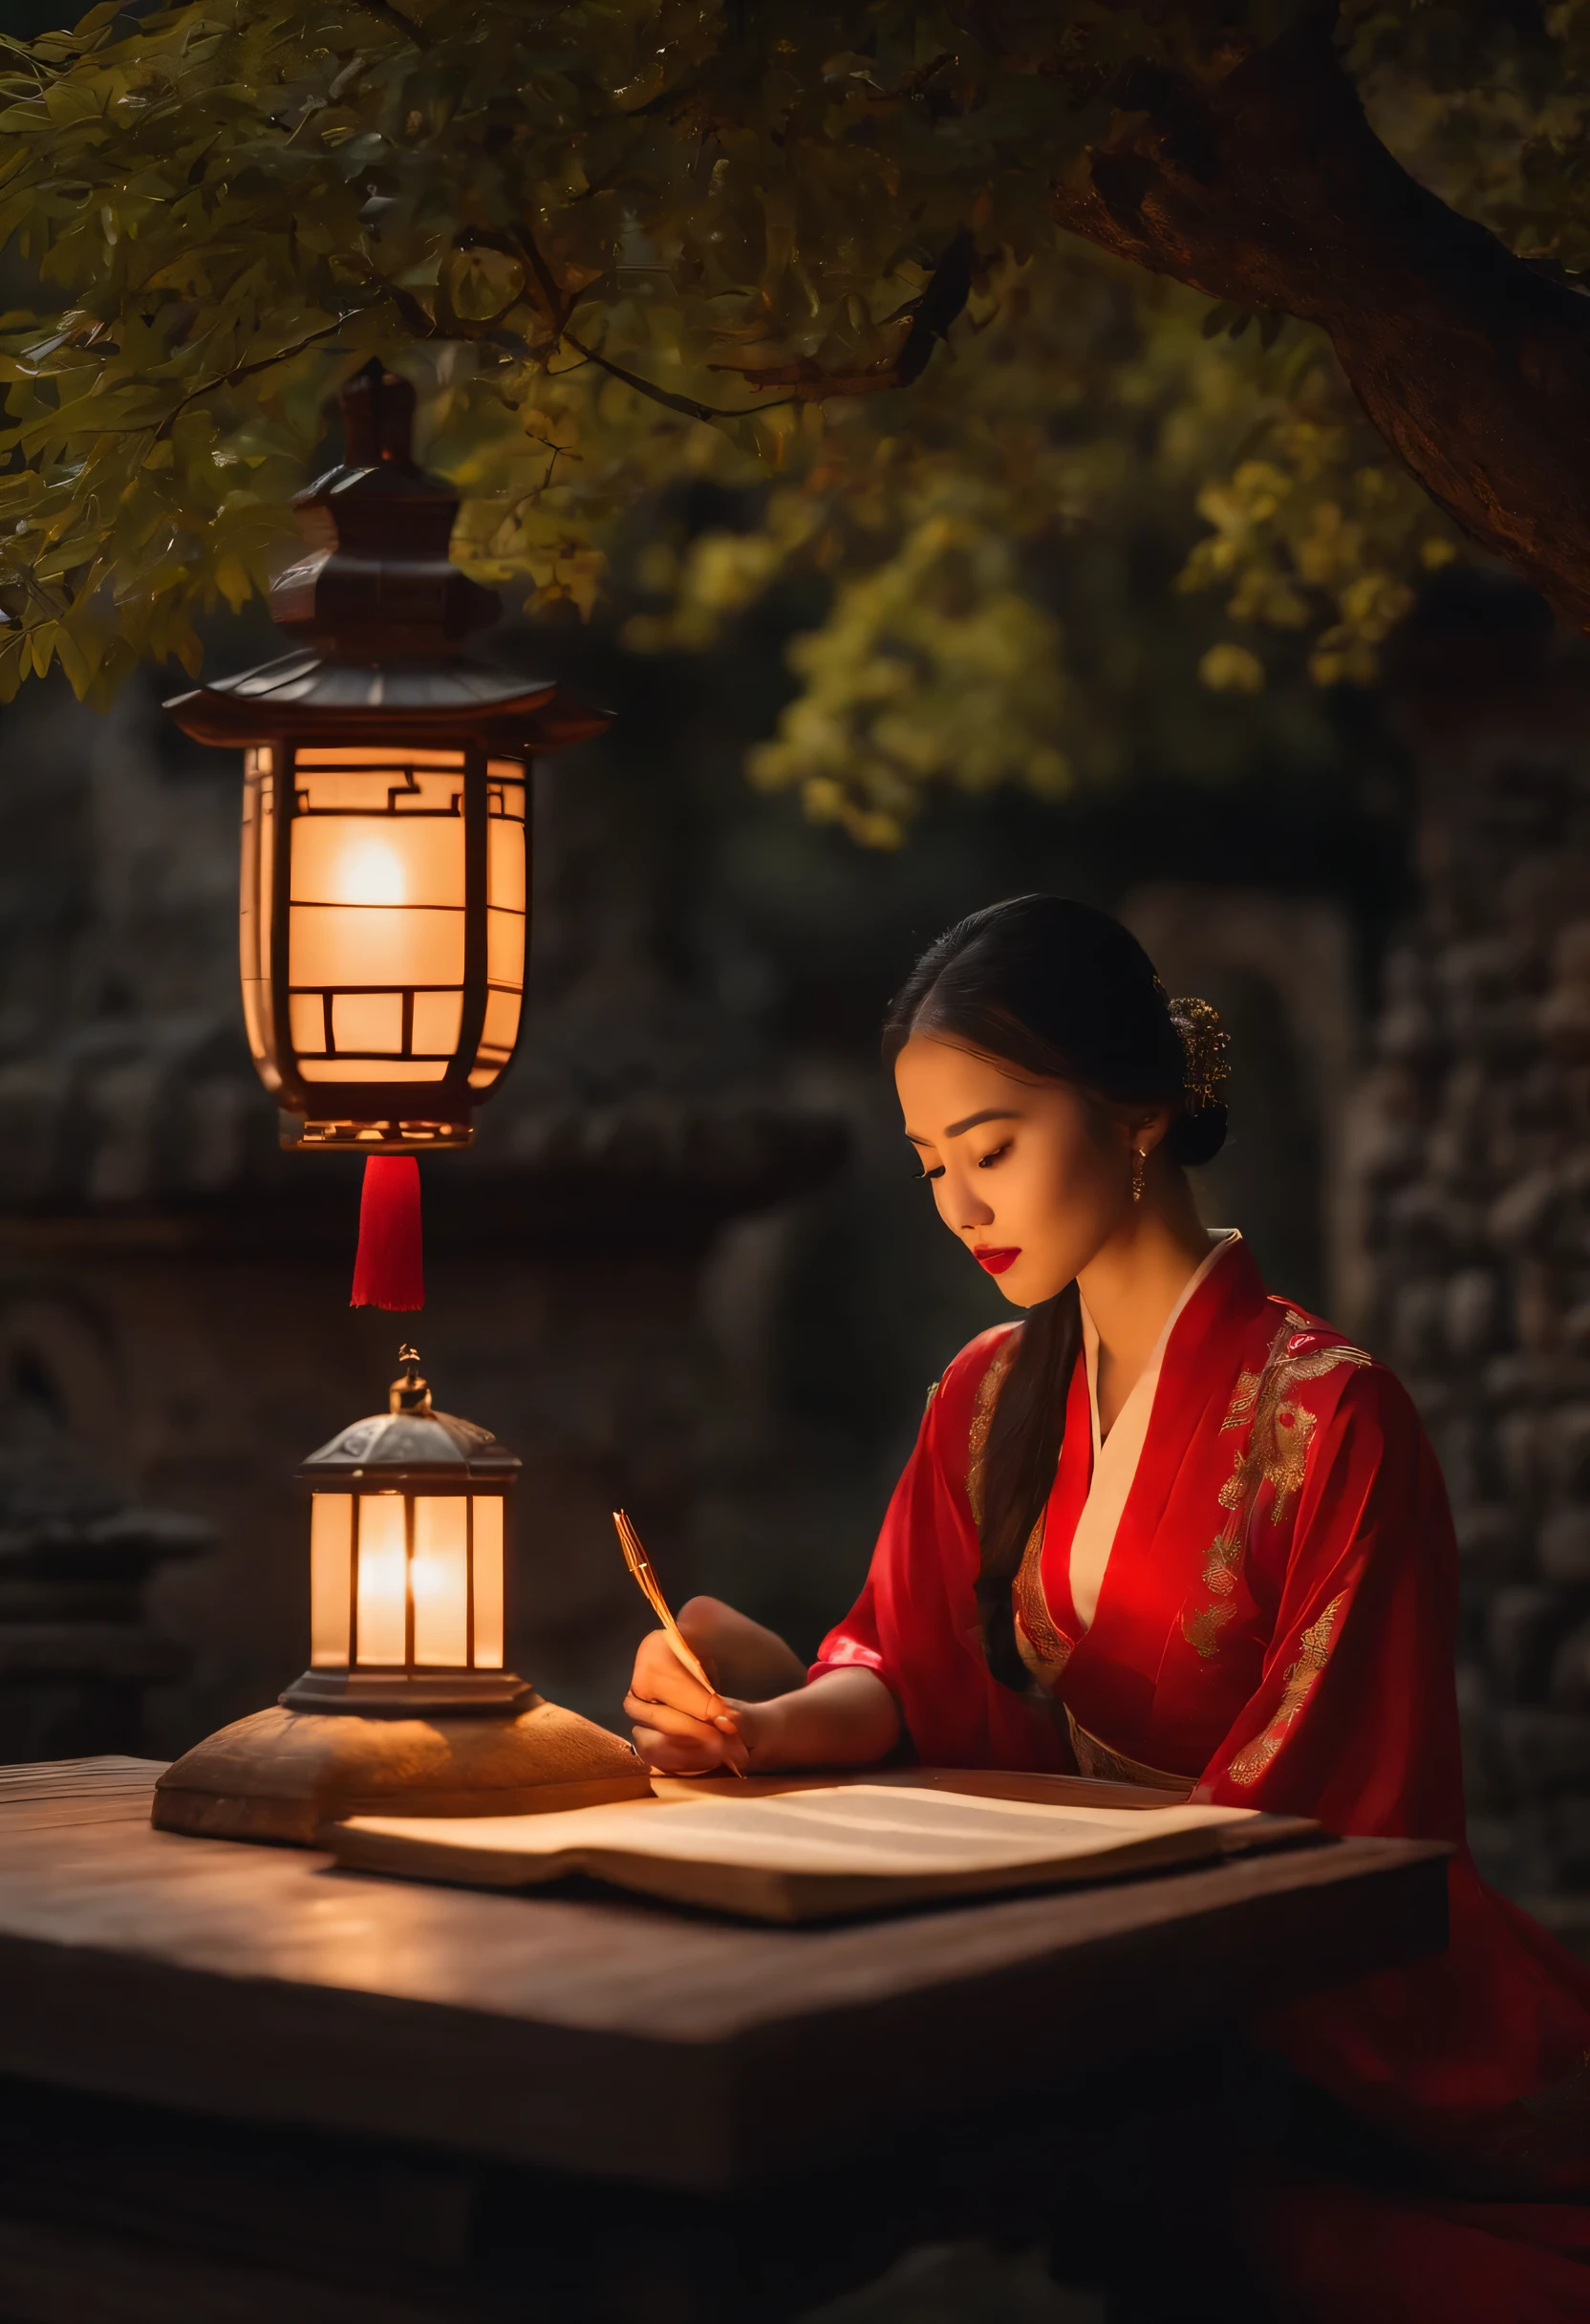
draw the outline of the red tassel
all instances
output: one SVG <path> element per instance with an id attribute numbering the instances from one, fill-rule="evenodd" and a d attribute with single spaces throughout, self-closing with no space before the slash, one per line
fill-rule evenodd
<path id="1" fill-rule="evenodd" d="M 366 1160 L 361 1197 L 359 1239 L 350 1305 L 393 1310 L 415 1310 L 424 1305 L 419 1173 L 413 1156 L 370 1155 Z"/>

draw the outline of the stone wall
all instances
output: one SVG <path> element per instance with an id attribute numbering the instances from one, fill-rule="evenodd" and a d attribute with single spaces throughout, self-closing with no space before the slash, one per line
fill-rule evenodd
<path id="1" fill-rule="evenodd" d="M 1348 1197 L 1359 1220 L 1358 1312 L 1341 1317 L 1402 1374 L 1436 1444 L 1453 1504 L 1461 1557 L 1460 1696 L 1465 1719 L 1472 1838 L 1486 1873 L 1577 1942 L 1590 1940 L 1590 675 L 1554 648 L 1536 601 L 1489 592 L 1431 609 L 1401 643 L 1395 707 L 1415 764 L 1423 901 L 1417 921 L 1388 958 L 1371 1063 L 1350 1113 L 1345 1142 Z"/>

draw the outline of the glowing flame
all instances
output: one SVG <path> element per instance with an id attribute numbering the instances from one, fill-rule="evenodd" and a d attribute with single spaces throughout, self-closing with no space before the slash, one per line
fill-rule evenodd
<path id="1" fill-rule="evenodd" d="M 350 843 L 340 855 L 335 889 L 341 901 L 357 905 L 401 906 L 406 900 L 403 864 L 391 847 L 376 837 L 364 836 Z"/>

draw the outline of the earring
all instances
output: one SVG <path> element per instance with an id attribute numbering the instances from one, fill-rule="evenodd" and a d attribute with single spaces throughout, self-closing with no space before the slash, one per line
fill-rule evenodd
<path id="1" fill-rule="evenodd" d="M 1132 1151 L 1131 1185 L 1131 1198 L 1134 1203 L 1141 1202 L 1145 1188 L 1147 1154 L 1142 1151 L 1134 1148 Z"/>

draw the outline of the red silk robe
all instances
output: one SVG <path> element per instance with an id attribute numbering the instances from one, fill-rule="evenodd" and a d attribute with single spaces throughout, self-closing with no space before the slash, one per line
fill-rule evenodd
<path id="1" fill-rule="evenodd" d="M 1200 1280 L 1169 1333 L 1142 1451 L 1116 1527 L 1090 1626 L 1079 1620 L 1069 1587 L 1070 1544 L 1092 1482 L 1089 1388 L 1078 1361 L 1055 1485 L 1013 1591 L 1019 1646 L 1038 1686 L 1028 1701 L 991 1679 L 981 1651 L 974 1593 L 983 1451 L 1015 1325 L 985 1332 L 956 1358 L 930 1397 L 915 1448 L 889 1509 L 861 1599 L 824 1643 L 813 1675 L 849 1665 L 875 1669 L 893 1693 L 916 1755 L 933 1764 L 1087 1772 L 1158 1783 L 1210 1801 L 1312 1816 L 1338 1832 L 1447 1839 L 1463 1850 L 1464 1814 L 1454 1684 L 1456 1555 L 1444 1486 L 1423 1429 L 1401 1384 L 1329 1326 L 1267 1294 L 1245 1245 L 1235 1237 Z M 1482 1883 L 1462 1851 L 1450 1868 L 1450 1945 L 1446 1954 L 1290 2007 L 1264 2031 L 1300 2071 L 1362 2116 L 1451 2165 L 1468 2186 L 1553 2199 L 1430 2210 L 1424 2225 L 1449 2256 L 1442 2313 L 1451 2316 L 1590 2318 L 1590 1970 Z M 1285 2221 L 1289 2278 L 1311 2235 L 1309 2314 L 1380 2315 L 1356 2274 L 1330 2289 L 1343 2240 L 1306 2204 Z M 1401 2206 L 1381 2240 L 1386 2315 L 1432 2313 L 1430 2262 Z M 1372 2223 L 1360 2218 L 1347 2239 L 1359 2254 L 1376 2243 Z"/>

